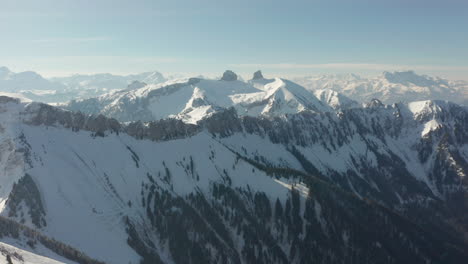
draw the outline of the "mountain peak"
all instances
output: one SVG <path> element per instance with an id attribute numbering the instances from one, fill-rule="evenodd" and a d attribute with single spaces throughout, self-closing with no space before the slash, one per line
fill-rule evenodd
<path id="1" fill-rule="evenodd" d="M 262 74 L 261 70 L 257 70 L 259 71 L 254 72 L 252 80 L 264 79 L 262 78 L 264 78 Z"/>
<path id="2" fill-rule="evenodd" d="M 321 101 L 327 105 L 331 106 L 334 109 L 347 109 L 352 108 L 359 107 L 359 104 L 355 101 L 347 97 L 340 93 L 330 89 L 319 89 L 321 90 L 316 90 L 314 91 L 314 95 Z"/>
<path id="3" fill-rule="evenodd" d="M 452 104 L 447 101 L 439 100 L 426 100 L 424 101 L 416 101 L 408 103 L 408 107 L 409 109 L 414 115 L 431 114 L 442 112 L 444 109 L 448 110 Z"/>
<path id="4" fill-rule="evenodd" d="M 223 74 L 222 78 L 221 79 L 221 80 L 226 81 L 236 81 L 238 78 L 237 73 L 236 75 L 233 71 L 229 70 L 226 70 Z"/>
<path id="5" fill-rule="evenodd" d="M 366 108 L 378 108 L 386 106 L 378 99 L 375 98 L 370 101 L 370 102 L 365 105 Z"/>

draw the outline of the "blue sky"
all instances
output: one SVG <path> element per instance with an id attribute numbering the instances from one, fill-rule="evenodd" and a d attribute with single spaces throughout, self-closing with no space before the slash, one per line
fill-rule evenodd
<path id="1" fill-rule="evenodd" d="M 462 0 L 395 0 L 391 1 L 337 0 L 282 1 L 270 0 L 231 1 L 197 0 L 145 1 L 105 0 L 0 0 L 0 65 L 5 65 L 16 71 L 34 70 L 47 76 L 97 72 L 132 73 L 153 70 L 170 73 L 203 74 L 218 74 L 228 68 L 244 74 L 260 69 L 272 75 L 291 76 L 324 73 L 344 73 L 348 72 L 372 74 L 387 70 L 413 69 L 417 72 L 445 76 L 451 78 L 468 79 L 468 1 Z"/>

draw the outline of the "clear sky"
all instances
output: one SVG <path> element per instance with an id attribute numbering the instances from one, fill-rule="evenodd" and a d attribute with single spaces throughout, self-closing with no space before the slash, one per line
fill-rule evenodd
<path id="1" fill-rule="evenodd" d="M 228 68 L 244 74 L 261 68 L 265 73 L 286 76 L 304 75 L 333 72 L 375 73 L 387 70 L 413 69 L 419 73 L 434 74 L 451 78 L 468 79 L 468 0 L 325 0 L 269 0 L 216 0 L 140 0 L 0 0 L 0 64 L 8 67 L 15 71 L 33 70 L 47 76 L 97 72 L 132 73 L 153 70 L 169 73 L 218 74 Z"/>

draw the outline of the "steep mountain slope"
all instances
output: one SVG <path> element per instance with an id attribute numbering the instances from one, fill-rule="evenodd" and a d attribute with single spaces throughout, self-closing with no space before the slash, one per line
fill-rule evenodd
<path id="1" fill-rule="evenodd" d="M 403 72 L 385 72 L 375 78 L 366 79 L 353 74 L 347 75 L 326 75 L 315 77 L 296 78 L 295 81 L 307 88 L 312 90 L 321 89 L 330 89 L 343 94 L 357 101 L 364 102 L 376 98 L 385 103 L 390 103 L 406 102 L 426 100 L 446 100 L 455 102 L 461 104 L 468 105 L 468 83 L 464 81 L 451 81 L 444 79 L 422 75 L 418 75 L 412 71 L 407 71 Z"/>
<path id="2" fill-rule="evenodd" d="M 279 78 L 269 80 L 262 78 L 254 79 L 247 83 L 237 80 L 237 74 L 227 71 L 220 80 L 211 80 L 196 78 L 170 81 L 159 85 L 149 85 L 140 89 L 121 91 L 85 100 L 74 100 L 64 107 L 74 111 L 79 111 L 89 114 L 103 114 L 123 122 L 139 120 L 146 121 L 157 120 L 169 117 L 175 117 L 189 123 L 194 123 L 212 114 L 231 107 L 236 108 L 239 114 L 244 115 L 256 116 L 261 115 L 274 116 L 291 113 L 296 113 L 307 110 L 319 112 L 332 111 L 331 107 L 321 102 L 308 91 L 295 83 Z"/>
<path id="3" fill-rule="evenodd" d="M 320 263 L 459 263 L 465 259 L 468 246 L 462 235 L 467 231 L 465 212 L 467 208 L 468 112 L 465 108 L 446 102 L 432 101 L 386 106 L 376 100 L 365 107 L 326 113 L 303 112 L 279 117 L 238 117 L 235 110 L 219 111 L 193 125 L 174 119 L 147 123 L 137 122 L 124 125 L 103 116 L 87 116 L 36 103 L 26 104 L 0 96 L 0 137 L 1 145 L 0 169 L 3 173 L 0 191 L 1 214 L 81 250 L 92 258 L 111 263 L 306 263 L 312 259 Z M 239 89 L 252 89 L 244 83 Z"/>

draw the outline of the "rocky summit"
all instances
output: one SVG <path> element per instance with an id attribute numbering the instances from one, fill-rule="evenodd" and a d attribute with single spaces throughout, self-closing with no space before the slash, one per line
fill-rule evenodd
<path id="1" fill-rule="evenodd" d="M 259 70 L 255 72 L 254 72 L 252 80 L 257 80 L 262 79 L 264 78 L 261 71 Z"/>
<path id="2" fill-rule="evenodd" d="M 237 78 L 237 74 L 236 74 L 232 71 L 230 70 L 228 70 L 224 72 L 222 77 L 221 80 L 226 81 L 236 81 L 238 77 Z"/>

